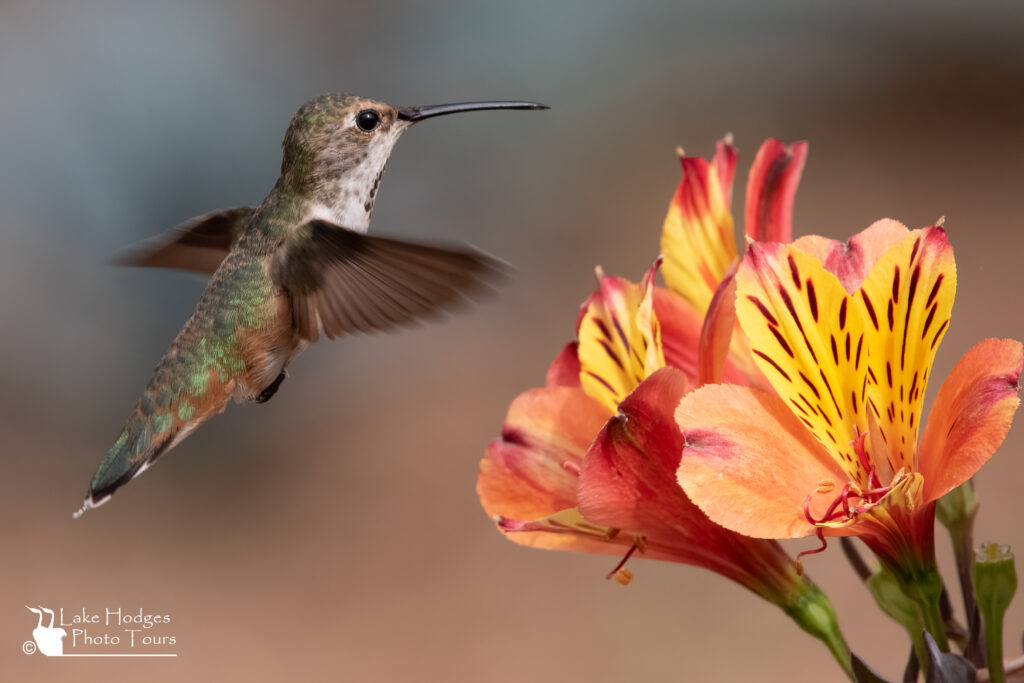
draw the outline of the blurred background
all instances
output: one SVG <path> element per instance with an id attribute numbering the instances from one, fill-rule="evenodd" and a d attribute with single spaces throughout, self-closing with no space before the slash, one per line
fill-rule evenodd
<path id="1" fill-rule="evenodd" d="M 542 383 L 547 364 L 573 335 L 577 307 L 593 286 L 593 267 L 637 279 L 657 254 L 661 220 L 680 174 L 674 146 L 708 157 L 717 138 L 732 131 L 741 154 L 735 195 L 742 199 L 748 164 L 766 136 L 812 143 L 795 211 L 795 232 L 844 237 L 887 215 L 919 228 L 943 215 L 957 254 L 960 290 L 934 376 L 939 379 L 974 342 L 989 336 L 1024 337 L 1020 283 L 1024 165 L 1024 9 L 1021 5 L 900 2 L 825 3 L 407 2 L 133 2 L 5 0 L 0 7 L 0 356 L 0 545 L 0 678 L 13 681 L 216 680 L 477 681 L 842 680 L 826 652 L 774 608 L 711 573 L 679 565 L 634 560 L 628 588 L 603 580 L 615 559 L 520 548 L 498 535 L 474 492 L 478 461 L 517 393 Z M 448 117 L 418 126 L 398 144 L 379 196 L 372 226 L 382 233 L 471 242 L 517 265 L 518 275 L 498 296 L 453 319 L 403 334 L 324 343 L 307 350 L 278 395 L 267 405 L 232 406 L 102 508 L 72 521 L 88 481 L 160 356 L 191 311 L 204 282 L 188 275 L 111 267 L 114 251 L 212 209 L 259 202 L 277 177 L 282 132 L 302 100 L 343 89 L 403 105 L 479 99 L 535 99 L 553 106 L 545 113 L 497 112 Z M 172 615 L 177 659 L 48 659 L 19 651 L 34 625 L 25 604 L 71 609 L 116 607 Z M 852 647 L 882 672 L 898 677 L 909 649 L 900 628 L 882 616 L 835 548 L 807 562 L 809 573 L 831 594 Z M 1024 425 L 1020 425 L 976 479 L 982 503 L 976 538 L 1024 547 L 1021 500 Z M 1007 620 L 1007 654 L 1020 654 L 1024 599 L 1018 598 Z"/>

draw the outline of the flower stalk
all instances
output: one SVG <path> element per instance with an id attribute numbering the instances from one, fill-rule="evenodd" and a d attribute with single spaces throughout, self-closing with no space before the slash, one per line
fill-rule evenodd
<path id="1" fill-rule="evenodd" d="M 965 614 L 967 618 L 968 641 L 964 650 L 964 656 L 979 668 L 985 665 L 983 642 L 985 638 L 984 629 L 981 623 L 971 575 L 974 558 L 973 528 L 979 506 L 975 493 L 973 480 L 969 480 L 938 500 L 936 507 L 936 518 L 948 531 L 952 544 L 958 574 Z"/>
<path id="2" fill-rule="evenodd" d="M 989 680 L 993 683 L 1002 683 L 1006 680 L 1002 657 L 1003 621 L 1005 613 L 1016 591 L 1017 579 L 1013 555 L 1008 546 L 993 543 L 981 546 L 975 553 L 972 575 L 974 587 L 977 596 L 979 609 L 984 621 L 986 636 L 986 651 L 989 673 Z"/>

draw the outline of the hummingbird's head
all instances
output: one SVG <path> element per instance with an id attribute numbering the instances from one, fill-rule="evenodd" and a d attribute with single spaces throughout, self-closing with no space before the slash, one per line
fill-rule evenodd
<path id="1" fill-rule="evenodd" d="M 483 109 L 547 109 L 544 105 L 528 102 L 479 102 L 411 107 L 398 107 L 348 94 L 336 93 L 319 97 L 304 103 L 292 119 L 284 139 L 281 180 L 289 190 L 304 198 L 313 217 L 330 220 L 350 229 L 363 230 L 367 228 L 384 168 L 394 146 L 401 134 L 417 121 L 444 114 Z"/>
<path id="2" fill-rule="evenodd" d="M 412 122 L 399 118 L 397 109 L 387 104 L 346 94 L 329 94 L 306 102 L 293 117 L 283 143 L 282 180 L 295 192 L 313 204 L 320 216 L 353 228 L 365 228 L 386 162 L 395 143 Z"/>

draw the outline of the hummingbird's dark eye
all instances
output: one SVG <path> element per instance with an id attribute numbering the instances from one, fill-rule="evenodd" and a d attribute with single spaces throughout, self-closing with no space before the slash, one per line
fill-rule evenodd
<path id="1" fill-rule="evenodd" d="M 356 123 L 359 129 L 364 132 L 371 132 L 379 126 L 381 120 L 379 113 L 369 108 L 358 113 L 356 117 Z"/>

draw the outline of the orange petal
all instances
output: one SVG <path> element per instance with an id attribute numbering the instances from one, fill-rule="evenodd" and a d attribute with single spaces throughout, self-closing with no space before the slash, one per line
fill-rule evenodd
<path id="1" fill-rule="evenodd" d="M 752 243 L 737 274 L 737 314 L 760 369 L 799 419 L 827 449 L 853 481 L 868 487 L 867 467 L 860 461 L 851 445 L 868 428 L 864 400 L 866 365 L 862 340 L 864 326 L 858 310 L 835 275 L 825 270 L 819 261 L 792 246 L 775 243 Z"/>
<path id="2" fill-rule="evenodd" d="M 874 414 L 892 471 L 914 471 L 918 431 L 924 396 L 935 352 L 948 325 L 956 288 L 956 272 L 952 249 L 941 226 L 911 231 L 900 243 L 886 251 L 863 282 L 860 292 L 852 298 L 862 313 L 868 367 L 867 398 Z"/>
<path id="3" fill-rule="evenodd" d="M 790 242 L 792 233 L 792 206 L 809 147 L 806 142 L 798 142 L 788 146 L 773 138 L 765 141 L 759 150 L 752 165 L 748 179 L 746 198 L 745 225 L 746 235 L 755 241 L 766 242 Z"/>
<path id="4" fill-rule="evenodd" d="M 746 338 L 737 326 L 735 303 L 735 273 L 739 262 L 734 262 L 717 289 L 710 305 L 701 330 L 698 351 L 698 371 L 695 386 L 711 383 L 726 383 L 743 385 L 754 384 L 768 386 L 754 364 Z"/>
<path id="5" fill-rule="evenodd" d="M 609 412 L 580 389 L 567 387 L 550 387 L 530 390 L 517 397 L 510 407 L 500 438 L 491 443 L 480 466 L 477 488 L 482 504 L 488 515 L 530 520 L 542 518 L 575 506 L 579 470 L 586 450 L 609 416 Z"/>
<path id="6" fill-rule="evenodd" d="M 884 253 L 892 246 L 899 243 L 908 233 L 907 228 L 897 221 L 890 219 L 881 219 L 852 237 L 846 243 L 815 235 L 804 236 L 796 240 L 793 245 L 802 251 L 817 258 L 827 269 L 839 278 L 847 292 L 853 294 L 859 289 L 864 279 Z"/>
<path id="7" fill-rule="evenodd" d="M 683 176 L 671 203 L 663 225 L 661 249 L 665 256 L 664 275 L 668 288 L 685 299 L 703 316 L 717 286 L 737 254 L 733 228 L 733 219 L 729 209 L 732 181 L 736 160 L 735 150 L 727 142 L 720 141 L 713 165 L 703 158 L 681 157 Z"/>
<path id="8" fill-rule="evenodd" d="M 770 393 L 729 385 L 707 385 L 683 397 L 674 415 L 686 442 L 678 472 L 678 480 L 691 499 L 715 522 L 741 534 L 762 538 L 783 538 L 805 536 L 816 530 L 804 516 L 803 506 L 808 497 L 828 481 L 837 489 L 847 481 L 845 473 L 815 440 L 780 398 Z M 820 518 L 828 500 L 814 501 L 811 513 Z"/>
<path id="9" fill-rule="evenodd" d="M 939 498 L 974 475 L 999 447 L 1008 431 L 1019 402 L 1018 383 L 1022 368 L 1022 348 L 1019 341 L 1005 339 L 989 339 L 979 343 L 964 355 L 942 385 L 934 402 L 922 437 L 917 469 L 924 475 L 925 485 L 924 497 L 926 502 Z"/>
<path id="10" fill-rule="evenodd" d="M 579 341 L 577 352 L 581 367 L 580 379 L 584 391 L 607 407 L 609 413 L 614 413 L 619 402 L 635 388 L 644 378 L 665 365 L 658 320 L 653 311 L 653 277 L 661 262 L 660 257 L 649 270 L 640 284 L 635 284 L 621 278 L 606 276 L 598 269 L 599 288 L 582 305 L 577 325 Z"/>
<path id="11" fill-rule="evenodd" d="M 722 382 L 736 324 L 735 299 L 735 270 L 739 262 L 735 262 L 733 267 L 727 272 L 715 293 L 710 304 L 701 332 L 699 346 L 698 385 Z"/>

